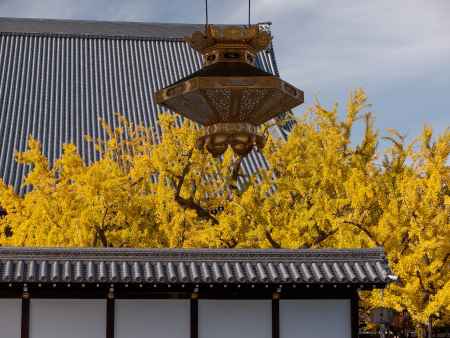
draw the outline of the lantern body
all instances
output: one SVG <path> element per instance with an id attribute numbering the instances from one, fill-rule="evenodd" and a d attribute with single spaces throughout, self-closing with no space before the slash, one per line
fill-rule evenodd
<path id="1" fill-rule="evenodd" d="M 256 54 L 267 47 L 271 41 L 271 35 L 257 26 L 243 27 L 229 26 L 222 27 L 208 26 L 206 33 L 196 32 L 191 37 L 186 39 L 192 47 L 204 55 L 204 63 L 203 68 L 187 77 L 161 90 L 156 93 L 156 102 L 206 127 L 204 136 L 199 139 L 198 146 L 204 147 L 214 155 L 221 155 L 229 145 L 240 155 L 244 156 L 250 152 L 254 146 L 263 147 L 265 142 L 263 135 L 259 135 L 257 127 L 280 114 L 293 108 L 303 102 L 303 92 L 277 77 L 255 67 Z"/>

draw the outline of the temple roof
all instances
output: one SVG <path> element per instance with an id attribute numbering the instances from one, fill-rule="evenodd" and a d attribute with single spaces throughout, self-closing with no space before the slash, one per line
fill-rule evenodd
<path id="1" fill-rule="evenodd" d="M 34 19 L 8 18 L 0 18 L 0 32 L 7 33 L 48 35 L 81 36 L 112 38 L 157 39 L 165 40 L 170 39 L 178 39 L 180 40 L 196 31 L 204 29 L 204 25 L 198 24 L 170 23 L 154 23 L 132 22 L 114 22 L 75 20 Z"/>
<path id="2" fill-rule="evenodd" d="M 383 287 L 390 282 L 392 276 L 382 248 L 367 249 L 317 249 L 299 250 L 277 249 L 122 249 L 100 248 L 20 248 L 0 247 L 0 283 L 22 282 L 53 283 L 156 283 L 177 284 L 186 283 L 203 284 L 216 283 L 223 284 L 231 283 L 238 284 L 277 284 L 370 285 L 374 287 Z"/>
<path id="3" fill-rule="evenodd" d="M 59 157 L 64 143 L 75 143 L 86 163 L 91 163 L 99 158 L 94 145 L 85 139 L 86 134 L 103 140 L 107 137 L 100 126 L 99 117 L 114 127 L 118 123 L 115 113 L 120 112 L 131 122 L 153 129 L 155 140 L 159 141 L 161 133 L 157 116 L 165 110 L 155 104 L 153 96 L 154 92 L 199 70 L 202 63 L 201 56 L 181 39 L 196 30 L 203 29 L 203 25 L 184 24 L 105 22 L 62 20 L 0 18 L 0 177 L 22 194 L 29 189 L 20 186 L 23 178 L 29 169 L 14 160 L 16 151 L 25 151 L 30 134 L 41 142 L 43 151 L 51 163 Z M 257 67 L 269 73 L 278 75 L 273 48 L 258 54 Z M 243 163 L 244 172 L 250 173 L 266 165 L 265 159 L 258 152 L 252 152 Z M 283 136 L 285 131 L 279 128 L 273 130 Z"/>

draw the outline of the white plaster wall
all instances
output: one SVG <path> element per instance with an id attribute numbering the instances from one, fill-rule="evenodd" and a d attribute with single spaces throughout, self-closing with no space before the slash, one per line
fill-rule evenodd
<path id="1" fill-rule="evenodd" d="M 306 300 L 280 300 L 280 338 L 351 338 L 351 329 L 350 300 L 332 300 L 308 299 Z"/>
<path id="2" fill-rule="evenodd" d="M 21 332 L 21 299 L 0 299 L 0 338 L 20 338 Z"/>
<path id="3" fill-rule="evenodd" d="M 199 338 L 271 338 L 271 300 L 199 300 Z"/>
<path id="4" fill-rule="evenodd" d="M 31 299 L 30 308 L 30 338 L 104 338 L 106 333 L 106 300 L 76 299 Z"/>
<path id="5" fill-rule="evenodd" d="M 125 300 L 117 299 L 115 303 L 115 338 L 190 338 L 190 302 L 188 299 L 134 300 Z"/>

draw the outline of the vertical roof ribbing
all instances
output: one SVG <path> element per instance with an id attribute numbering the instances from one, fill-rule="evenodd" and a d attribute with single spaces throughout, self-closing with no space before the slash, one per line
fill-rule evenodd
<path id="1" fill-rule="evenodd" d="M 105 135 L 99 124 L 99 117 L 112 125 L 116 124 L 114 113 L 121 112 L 129 121 L 154 129 L 156 141 L 161 137 L 157 118 L 163 110 L 153 101 L 153 92 L 198 70 L 201 66 L 201 56 L 183 41 L 182 37 L 202 27 L 201 25 L 85 22 L 49 20 L 0 19 L 0 177 L 22 194 L 26 191 L 20 185 L 28 169 L 14 160 L 15 153 L 26 150 L 26 141 L 30 135 L 40 141 L 44 152 L 52 162 L 60 156 L 63 143 L 75 143 L 86 162 L 90 163 L 98 158 L 93 144 L 84 140 L 85 134 L 104 139 Z M 257 66 L 268 72 L 277 73 L 273 50 L 258 54 Z M 265 164 L 265 160 L 259 153 L 253 152 L 246 159 L 243 167 L 248 173 Z"/>

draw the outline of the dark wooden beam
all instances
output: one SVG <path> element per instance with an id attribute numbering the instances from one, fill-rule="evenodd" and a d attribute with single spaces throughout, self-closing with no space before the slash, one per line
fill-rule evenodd
<path id="1" fill-rule="evenodd" d="M 30 324 L 30 300 L 28 296 L 27 296 L 23 298 L 22 298 L 21 319 L 21 338 L 29 338 Z"/>
<path id="2" fill-rule="evenodd" d="M 106 318 L 106 338 L 114 338 L 115 332 L 114 334 L 115 322 L 115 302 L 114 298 L 107 298 L 107 302 L 106 307 L 107 305 Z"/>
<path id="3" fill-rule="evenodd" d="M 146 283 L 142 284 L 130 284 L 126 286 L 121 284 L 114 284 L 114 299 L 190 299 L 192 292 L 200 292 L 202 299 L 271 299 L 273 294 L 279 287 L 279 285 L 269 284 L 256 285 L 252 287 L 248 284 L 243 284 L 239 287 L 235 284 L 229 284 L 225 286 L 221 284 L 210 286 L 200 286 L 198 287 L 194 284 L 187 284 L 183 287 L 179 286 L 174 286 L 170 287 L 166 284 L 159 284 Z M 29 292 L 36 298 L 64 298 L 87 299 L 104 299 L 110 288 L 111 284 L 79 283 L 27 283 Z M 346 284 L 333 288 L 327 287 L 321 288 L 312 284 L 310 287 L 298 287 L 294 288 L 289 285 L 283 285 L 283 299 L 349 299 L 353 294 L 355 288 L 347 288 Z M 23 288 L 23 284 L 15 283 L 11 285 L 0 283 L 0 298 L 18 298 L 22 296 Z"/>
<path id="4" fill-rule="evenodd" d="M 190 338 L 198 338 L 198 302 L 197 295 L 195 294 L 194 293 L 190 301 Z"/>
<path id="5" fill-rule="evenodd" d="M 280 322 L 279 301 L 279 294 L 274 294 L 272 301 L 272 338 L 279 338 L 280 336 Z"/>
<path id="6" fill-rule="evenodd" d="M 351 326 L 351 337 L 354 338 L 358 338 L 359 332 L 359 297 L 358 292 L 357 290 L 353 290 L 350 300 L 350 306 Z"/>

